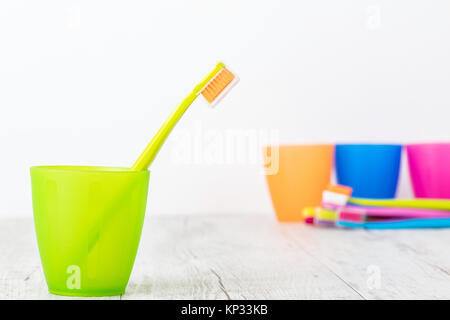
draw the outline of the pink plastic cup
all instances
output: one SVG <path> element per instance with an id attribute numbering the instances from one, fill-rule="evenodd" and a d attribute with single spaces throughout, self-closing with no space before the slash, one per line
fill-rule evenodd
<path id="1" fill-rule="evenodd" d="M 450 143 L 426 143 L 422 144 L 411 144 L 406 146 L 408 158 L 411 180 L 415 196 L 419 198 L 441 198 L 450 199 Z"/>

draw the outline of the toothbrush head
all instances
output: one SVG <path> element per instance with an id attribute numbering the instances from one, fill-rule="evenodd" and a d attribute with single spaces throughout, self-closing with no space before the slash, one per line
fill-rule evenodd
<path id="1" fill-rule="evenodd" d="M 351 195 L 353 190 L 351 187 L 340 185 L 334 185 L 330 184 L 323 192 L 322 199 L 322 206 L 332 208 L 336 208 L 341 207 L 346 205 Z"/>
<path id="2" fill-rule="evenodd" d="M 214 107 L 231 89 L 240 79 L 222 64 L 223 67 L 217 73 L 203 88 L 200 92 L 207 101 L 211 107 Z"/>

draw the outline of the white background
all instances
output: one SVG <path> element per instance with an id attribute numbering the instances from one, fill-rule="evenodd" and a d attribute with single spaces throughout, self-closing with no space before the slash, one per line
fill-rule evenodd
<path id="1" fill-rule="evenodd" d="M 274 131 L 280 143 L 449 141 L 450 135 L 450 2 L 445 0 L 353 0 L 267 1 L 261 0 L 73 1 L 36 1 L 6 0 L 0 2 L 0 164 L 0 216 L 32 216 L 29 171 L 30 165 L 63 164 L 130 166 L 174 107 L 200 78 L 220 59 L 241 77 L 241 82 L 215 110 L 209 110 L 198 100 L 189 110 L 151 168 L 148 214 L 239 213 L 273 214 L 264 178 L 252 159 L 221 164 L 201 157 L 192 163 L 175 161 L 180 147 L 195 148 L 196 142 L 203 151 L 209 134 L 226 136 L 229 132 L 242 134 Z M 403 165 L 399 196 L 411 196 L 409 180 Z M 198 132 L 199 139 L 180 140 L 173 137 L 188 136 Z"/>

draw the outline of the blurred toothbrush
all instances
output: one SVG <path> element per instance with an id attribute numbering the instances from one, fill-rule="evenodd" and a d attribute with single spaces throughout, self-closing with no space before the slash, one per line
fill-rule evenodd
<path id="1" fill-rule="evenodd" d="M 421 198 L 415 199 L 373 199 L 357 198 L 351 197 L 352 189 L 351 187 L 331 184 L 323 191 L 322 206 L 335 208 L 346 205 L 362 206 L 385 207 L 410 208 L 442 210 L 450 210 L 450 200 L 442 199 L 425 199 Z"/>
<path id="2" fill-rule="evenodd" d="M 322 195 L 322 207 L 329 207 L 333 208 L 341 206 L 345 206 L 348 202 L 354 189 L 350 187 L 342 185 L 337 185 L 329 184 L 323 192 Z"/>
<path id="3" fill-rule="evenodd" d="M 349 204 L 367 206 L 397 207 L 412 208 L 434 209 L 439 210 L 450 210 L 450 200 L 440 199 L 425 199 L 421 198 L 415 199 L 375 199 L 353 198 L 349 198 Z"/>
<path id="4" fill-rule="evenodd" d="M 346 206 L 341 208 L 337 209 L 337 219 L 341 221 L 349 221 L 360 222 L 372 219 L 396 219 L 419 218 L 450 218 L 450 211 L 436 210 L 429 209 L 411 208 L 387 207 L 368 207 L 350 206 Z"/>
<path id="5" fill-rule="evenodd" d="M 432 219 L 426 218 L 424 219 L 409 219 L 403 220 L 381 221 L 370 221 L 358 223 L 359 222 L 337 221 L 337 225 L 343 227 L 354 228 L 377 229 L 405 229 L 428 228 L 450 228 L 450 218 L 440 218 Z"/>
<path id="6" fill-rule="evenodd" d="M 423 220 L 442 219 L 450 218 L 450 206 L 446 209 L 450 201 L 445 200 L 423 199 L 399 200 L 380 200 L 351 198 L 352 189 L 346 186 L 334 185 L 329 185 L 323 192 L 322 204 L 321 207 L 315 208 L 313 222 L 318 225 L 337 225 L 342 226 L 349 224 L 348 226 L 361 226 L 368 222 L 370 227 L 375 227 L 374 223 L 382 224 L 380 227 L 387 228 L 396 226 L 396 224 L 391 224 L 383 225 L 382 223 L 398 223 L 413 220 L 418 220 L 419 222 L 410 223 L 417 226 L 422 225 L 426 225 Z M 435 222 L 429 222 L 434 225 Z M 416 206 L 423 206 L 424 208 Z"/>

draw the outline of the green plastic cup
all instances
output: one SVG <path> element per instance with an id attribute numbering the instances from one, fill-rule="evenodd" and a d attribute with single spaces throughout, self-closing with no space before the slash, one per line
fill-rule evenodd
<path id="1" fill-rule="evenodd" d="M 66 166 L 40 166 L 30 168 L 31 176 L 33 206 L 35 226 L 41 260 L 46 280 L 50 293 L 71 296 L 107 296 L 124 294 L 136 255 L 142 230 L 146 206 L 150 171 L 135 171 L 125 168 Z"/>

